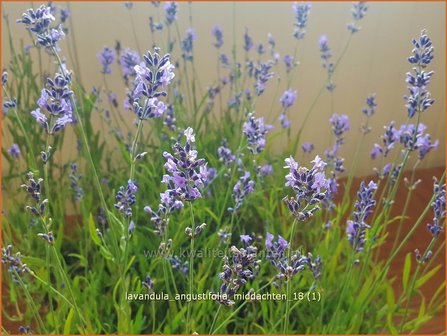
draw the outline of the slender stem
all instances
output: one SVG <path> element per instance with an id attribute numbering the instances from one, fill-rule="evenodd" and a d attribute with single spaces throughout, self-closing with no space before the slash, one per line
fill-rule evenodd
<path id="1" fill-rule="evenodd" d="M 292 281 L 291 275 L 287 280 L 287 285 L 286 292 L 287 290 L 286 303 L 285 314 L 284 321 L 283 334 L 286 334 L 288 328 L 290 309 L 290 305 L 291 283 L 291 279 Z M 292 225 L 290 236 L 289 239 L 288 262 L 290 266 L 292 250 L 292 246 L 294 238 L 294 233 L 296 225 L 297 220 L 295 218 Z"/>
<path id="2" fill-rule="evenodd" d="M 190 212 L 191 218 L 192 232 L 192 236 L 190 239 L 190 245 L 189 266 L 189 295 L 192 296 L 193 292 L 193 286 L 194 264 L 194 245 L 195 223 L 193 210 L 192 203 L 190 203 Z M 187 310 L 187 333 L 189 333 L 192 329 L 190 324 L 191 308 L 192 301 L 191 299 L 188 303 Z"/>

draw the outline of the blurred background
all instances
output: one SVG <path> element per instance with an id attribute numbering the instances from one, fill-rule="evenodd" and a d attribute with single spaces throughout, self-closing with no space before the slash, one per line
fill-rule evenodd
<path id="1" fill-rule="evenodd" d="M 428 126 L 427 132 L 440 141 L 439 148 L 427 156 L 420 168 L 444 166 L 445 139 L 445 2 L 419 2 L 371 2 L 366 17 L 360 21 L 361 31 L 353 36 L 334 75 L 335 90 L 333 95 L 325 90 L 317 101 L 301 139 L 315 144 L 316 153 L 322 153 L 330 142 L 330 126 L 328 119 L 333 112 L 349 115 L 352 127 L 341 153 L 350 165 L 349 157 L 354 153 L 360 133 L 359 128 L 365 119 L 361 112 L 367 94 L 376 93 L 378 109 L 371 121 L 372 131 L 365 141 L 366 159 L 373 145 L 383 133 L 383 126 L 393 120 L 399 125 L 408 119 L 403 96 L 407 94 L 405 75 L 412 67 L 407 61 L 412 49 L 411 38 L 419 36 L 421 29 L 427 29 L 435 47 L 435 58 L 429 68 L 435 71 L 429 90 L 435 100 L 434 106 L 424 113 L 421 121 Z M 223 28 L 224 44 L 221 51 L 231 58 L 232 46 L 235 41 L 239 61 L 243 61 L 243 35 L 246 27 L 256 46 L 261 42 L 267 50 L 267 36 L 270 32 L 276 40 L 276 50 L 280 53 L 281 59 L 276 77 L 268 82 L 266 91 L 256 103 L 256 114 L 269 116 L 272 105 L 275 116 L 280 110 L 279 98 L 286 87 L 285 73 L 282 61 L 285 54 L 293 55 L 296 43 L 292 35 L 294 27 L 294 15 L 291 2 L 237 2 L 202 2 L 192 3 L 180 2 L 178 6 L 178 33 L 183 39 L 187 28 L 194 27 L 197 37 L 194 46 L 196 74 L 199 79 L 199 93 L 205 93 L 208 87 L 215 84 L 217 76 L 218 53 L 213 45 L 214 41 L 211 31 L 215 24 Z M 73 74 L 89 92 L 93 86 L 99 88 L 104 85 L 97 54 L 104 46 L 114 48 L 117 40 L 123 48 L 140 49 L 145 52 L 155 44 L 166 50 L 166 32 L 150 34 L 149 17 L 153 17 L 155 21 L 164 21 L 163 5 L 157 8 L 149 2 L 133 2 L 133 10 L 127 9 L 123 2 L 89 2 L 57 3 L 61 7 L 68 7 L 72 13 L 67 26 L 75 39 L 80 72 Z M 351 2 L 313 2 L 306 36 L 298 45 L 297 53 L 298 67 L 290 87 L 298 92 L 297 102 L 287 114 L 292 123 L 291 134 L 292 139 L 327 77 L 326 71 L 322 68 L 318 41 L 321 35 L 327 35 L 335 61 L 344 50 L 350 34 L 345 27 L 351 20 Z M 21 49 L 32 42 L 26 30 L 14 22 L 31 5 L 36 8 L 40 3 L 2 1 L 3 14 L 10 19 L 14 48 Z M 118 95 L 120 111 L 130 125 L 135 117 L 121 107 L 125 92 L 118 65 L 114 64 L 111 75 L 107 76 L 109 88 Z M 11 54 L 5 22 L 2 19 L 2 67 L 7 69 Z M 371 175 L 374 162 L 365 159 L 358 163 L 357 175 Z M 71 130 L 67 130 L 67 149 L 62 155 L 68 159 L 76 155 L 75 139 L 70 138 Z M 61 45 L 69 69 L 75 69 L 74 62 L 67 51 L 66 40 Z M 279 150 L 285 149 L 282 137 L 274 137 L 269 143 Z M 42 63 L 45 70 L 51 72 L 55 69 L 45 54 Z M 174 59 L 181 57 L 177 42 L 173 51 Z M 281 126 L 277 119 L 267 118 L 269 122 L 273 121 L 277 131 Z M 37 61 L 37 51 L 33 47 L 30 52 Z M 132 31 L 131 17 L 134 23 L 137 42 Z M 228 93 L 223 95 L 223 105 L 229 97 Z M 251 50 L 251 56 L 256 59 L 256 50 Z M 224 69 L 220 69 L 221 77 L 226 74 Z M 178 42 L 177 31 L 172 38 Z M 8 139 L 4 139 L 4 146 L 8 145 Z M 221 111 L 217 105 L 213 111 Z"/>

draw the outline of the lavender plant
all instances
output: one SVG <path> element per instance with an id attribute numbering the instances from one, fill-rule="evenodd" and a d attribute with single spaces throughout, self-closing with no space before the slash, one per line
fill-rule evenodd
<path id="1" fill-rule="evenodd" d="M 102 36 L 104 48 L 98 47 L 96 71 L 87 74 L 76 45 L 84 46 L 85 36 L 76 36 L 77 12 L 84 4 L 49 4 L 26 10 L 23 4 L 4 3 L 3 18 L 7 36 L 2 45 L 9 61 L 2 71 L 3 208 L 2 229 L 2 320 L 4 333 L 83 334 L 343 334 L 416 333 L 445 307 L 444 281 L 437 281 L 445 244 L 445 175 L 435 177 L 428 198 L 415 196 L 428 185 L 417 169 L 441 146 L 426 118 L 439 112 L 429 89 L 434 82 L 434 43 L 425 29 L 411 42 L 408 74 L 401 73 L 408 88 L 399 117 L 388 118 L 382 135 L 374 140 L 377 115 L 385 113 L 385 97 L 368 92 L 358 99 L 357 117 L 349 111 L 338 114 L 338 98 L 347 93 L 342 85 L 335 89 L 340 64 L 370 26 L 367 14 L 377 6 L 356 1 L 351 8 L 344 44 L 338 45 L 330 31 L 313 42 L 321 9 L 317 4 L 293 3 L 290 10 L 290 33 L 279 36 L 272 30 L 261 35 L 251 27 L 229 29 L 224 19 L 209 27 L 208 34 L 197 28 L 195 12 L 202 4 L 124 2 L 119 10 L 128 15 L 130 38 Z M 324 81 L 299 88 L 301 69 L 307 66 L 304 50 L 322 61 Z M 358 178 L 357 162 L 371 160 L 370 177 Z M 217 77 L 206 83 L 201 75 L 210 62 Z M 9 12 L 16 7 L 25 13 L 14 24 L 9 21 Z M 15 35 L 20 29 L 29 33 L 19 49 Z M 326 130 L 330 141 L 327 149 L 321 148 L 321 136 Z M 429 280 L 437 287 L 427 296 L 424 286 Z M 331 96 L 331 107 L 317 103 L 326 95 Z M 239 4 L 233 4 L 233 21 L 237 23 Z M 351 140 L 357 142 L 354 154 L 347 151 Z M 401 193 L 405 200 L 401 209 L 396 202 Z M 203 44 L 216 55 L 202 53 Z M 417 217 L 409 211 L 421 207 Z M 411 239 L 417 234 L 422 239 L 416 243 Z M 310 107 L 302 106 L 310 95 Z M 302 132 L 310 127 L 315 135 Z M 404 256 L 403 266 L 395 262 Z M 367 138 L 373 146 L 365 149 Z"/>

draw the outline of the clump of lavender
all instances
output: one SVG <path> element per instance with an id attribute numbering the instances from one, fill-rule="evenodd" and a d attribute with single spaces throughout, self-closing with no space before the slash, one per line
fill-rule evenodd
<path id="1" fill-rule="evenodd" d="M 297 97 L 297 91 L 295 91 L 291 89 L 289 89 L 284 92 L 280 99 L 280 102 L 282 106 L 283 110 L 279 118 L 280 121 L 283 128 L 289 128 L 290 126 L 290 121 L 286 119 L 286 114 L 288 109 L 294 105 Z"/>
<path id="2" fill-rule="evenodd" d="M 115 197 L 117 202 L 114 206 L 120 212 L 127 218 L 132 217 L 132 207 L 136 201 L 135 193 L 136 194 L 138 190 L 138 186 L 136 185 L 134 181 L 129 180 L 126 187 L 122 186 L 119 189 Z"/>
<path id="3" fill-rule="evenodd" d="M 175 209 L 183 208 L 185 202 L 192 202 L 202 197 L 200 189 L 204 187 L 205 182 L 200 170 L 202 166 L 206 166 L 206 161 L 203 159 L 197 159 L 197 152 L 194 148 L 195 136 L 192 129 L 189 127 L 183 132 L 186 139 L 184 147 L 177 141 L 173 146 L 175 153 L 174 155 L 164 151 L 163 155 L 166 161 L 165 166 L 168 173 L 163 176 L 162 182 L 167 185 L 167 190 L 160 194 L 160 203 L 157 211 L 152 210 L 148 205 L 143 209 L 151 216 L 151 220 L 155 226 L 157 234 L 162 235 L 165 231 L 169 218 L 169 214 Z"/>
<path id="4" fill-rule="evenodd" d="M 66 76 L 57 73 L 53 79 L 47 77 L 46 84 L 46 88 L 42 89 L 40 98 L 37 100 L 38 108 L 30 113 L 48 134 L 54 134 L 60 131 L 68 124 L 73 123 L 73 115 L 72 104 L 70 99 L 73 93 L 69 86 L 71 82 L 71 75 L 67 74 Z"/>
<path id="5" fill-rule="evenodd" d="M 419 156 L 419 160 L 423 160 L 428 153 L 433 149 L 436 149 L 440 141 L 431 142 L 431 138 L 429 134 L 424 133 L 427 128 L 423 123 L 419 123 L 417 129 L 415 125 L 411 124 L 406 124 L 402 125 L 399 131 L 399 139 L 402 145 L 409 151 L 418 151 Z"/>
<path id="6" fill-rule="evenodd" d="M 22 262 L 20 252 L 18 252 L 14 255 L 11 255 L 12 249 L 12 245 L 6 245 L 8 246 L 2 248 L 2 255 L 1 260 L 2 264 L 4 264 L 8 266 L 8 272 L 12 273 L 13 275 L 13 279 L 15 279 L 15 274 L 16 272 L 18 276 L 22 276 L 26 273 L 30 273 L 31 271 L 27 266 L 27 265 Z"/>
<path id="7" fill-rule="evenodd" d="M 290 248 L 289 244 L 280 234 L 275 242 L 274 239 L 274 235 L 270 233 L 267 233 L 265 244 L 267 254 L 266 258 L 279 272 L 276 276 L 277 282 L 272 283 L 277 287 L 281 286 L 285 281 L 289 281 L 294 276 L 304 270 L 307 265 L 315 278 L 319 278 L 321 274 L 321 268 L 322 264 L 319 255 L 314 261 L 311 253 L 308 253 L 308 257 L 302 255 L 300 251 L 296 251 L 290 258 L 290 263 L 287 255 L 286 257 L 286 250 Z"/>
<path id="8" fill-rule="evenodd" d="M 298 164 L 292 157 L 285 159 L 286 164 L 285 168 L 289 169 L 289 174 L 286 175 L 286 181 L 285 186 L 293 189 L 295 196 L 291 197 L 287 196 L 283 199 L 291 212 L 298 221 L 304 221 L 313 216 L 314 213 L 320 209 L 318 203 L 325 199 L 329 186 L 329 182 L 326 178 L 324 171 L 326 164 L 318 155 L 312 162 L 315 165 L 310 169 L 303 167 L 299 167 Z"/>
<path id="9" fill-rule="evenodd" d="M 115 52 L 112 48 L 104 47 L 97 55 L 97 57 L 100 62 L 102 67 L 101 72 L 103 74 L 110 74 L 112 73 L 111 69 L 111 65 L 114 63 L 115 59 Z"/>
<path id="10" fill-rule="evenodd" d="M 293 34 L 293 35 L 297 40 L 302 39 L 305 37 L 307 24 L 308 24 L 308 18 L 311 8 L 311 3 L 300 3 L 294 2 L 293 5 L 293 9 L 295 16 L 295 28 Z"/>
<path id="11" fill-rule="evenodd" d="M 366 222 L 369 215 L 373 213 L 373 209 L 376 203 L 377 202 L 373 199 L 374 193 L 377 188 L 377 184 L 372 181 L 371 180 L 367 186 L 362 180 L 359 190 L 357 194 L 358 198 L 355 203 L 355 210 L 353 213 L 353 220 L 348 220 L 346 230 L 348 239 L 353 249 L 357 252 L 363 251 L 366 238 L 366 230 L 371 227 Z"/>
<path id="12" fill-rule="evenodd" d="M 354 21 L 354 22 L 351 23 L 347 25 L 347 29 L 352 33 L 357 33 L 360 29 L 359 25 L 358 27 L 357 25 L 358 21 L 362 20 L 365 16 L 368 10 L 368 6 L 367 6 L 366 2 L 355 2 L 354 1 L 352 10 L 351 10 Z"/>
<path id="13" fill-rule="evenodd" d="M 169 26 L 174 23 L 177 18 L 177 3 L 175 2 L 166 2 L 164 6 L 165 14 L 165 21 L 167 26 Z"/>
<path id="14" fill-rule="evenodd" d="M 320 56 L 322 60 L 322 67 L 327 70 L 328 79 L 328 83 L 325 88 L 329 91 L 333 91 L 335 89 L 335 85 L 332 81 L 332 75 L 334 71 L 334 64 L 331 60 L 332 56 L 331 50 L 329 46 L 328 39 L 326 35 L 322 35 L 319 40 L 320 54 Z"/>
<path id="15" fill-rule="evenodd" d="M 432 203 L 432 207 L 434 215 L 433 219 L 433 223 L 427 225 L 429 232 L 435 237 L 439 235 L 443 230 L 442 224 L 443 224 L 446 217 L 446 195 L 445 184 L 440 184 L 437 179 L 434 179 L 433 191 L 434 195 L 434 199 Z"/>
<path id="16" fill-rule="evenodd" d="M 246 196 L 254 191 L 254 187 L 255 185 L 254 181 L 250 179 L 250 172 L 246 171 L 242 177 L 240 177 L 233 188 L 233 192 L 232 196 L 235 202 L 235 203 L 234 207 L 230 207 L 229 206 L 228 211 L 233 212 L 235 212 L 241 207 Z"/>
<path id="17" fill-rule="evenodd" d="M 69 177 L 70 179 L 70 185 L 73 191 L 73 198 L 76 202 L 82 199 L 84 195 L 84 191 L 82 187 L 81 187 L 79 183 L 82 178 L 82 176 L 78 174 L 78 167 L 76 163 L 73 163 L 70 165 L 71 173 Z"/>
<path id="18" fill-rule="evenodd" d="M 161 58 L 159 54 L 159 48 L 155 48 L 154 54 L 149 51 L 143 57 L 144 61 L 134 67 L 136 74 L 133 91 L 128 92 L 128 103 L 139 119 L 142 120 L 150 118 L 156 118 L 161 117 L 166 109 L 166 105 L 157 98 L 168 95 L 164 90 L 171 82 L 175 76 L 173 71 L 174 67 L 170 61 L 170 55 L 166 54 Z"/>
<path id="19" fill-rule="evenodd" d="M 11 145 L 11 146 L 8 150 L 8 154 L 9 154 L 11 158 L 16 158 L 16 159 L 20 157 L 21 154 L 20 147 L 16 144 L 15 143 Z"/>
<path id="20" fill-rule="evenodd" d="M 188 28 L 186 32 L 186 36 L 185 37 L 181 42 L 181 44 L 182 56 L 185 61 L 192 61 L 193 57 L 193 44 L 197 37 L 195 30 L 192 28 Z"/>
<path id="21" fill-rule="evenodd" d="M 247 138 L 248 143 L 248 147 L 252 154 L 258 154 L 264 150 L 266 143 L 265 135 L 274 127 L 271 125 L 266 125 L 264 122 L 264 118 L 262 117 L 256 119 L 253 113 L 249 113 L 247 117 L 247 121 L 243 125 L 243 132 Z"/>
<path id="22" fill-rule="evenodd" d="M 217 49 L 220 49 L 223 45 L 224 41 L 223 40 L 223 32 L 221 27 L 216 25 L 216 26 L 213 27 L 212 32 L 213 37 L 214 35 L 215 41 L 213 44 Z"/>
<path id="23" fill-rule="evenodd" d="M 422 30 L 420 38 L 412 41 L 414 47 L 412 51 L 413 54 L 407 59 L 410 63 L 416 65 L 413 69 L 413 73 L 407 73 L 406 82 L 410 85 L 408 88 L 410 95 L 405 97 L 408 115 L 411 119 L 417 112 L 422 112 L 429 108 L 434 102 L 434 100 L 430 98 L 430 93 L 426 88 L 429 83 L 434 72 L 432 71 L 425 71 L 426 66 L 432 62 L 434 50 L 431 39 L 427 35 L 425 30 Z"/>
<path id="24" fill-rule="evenodd" d="M 44 47 L 51 52 L 53 52 L 53 48 L 59 51 L 58 42 L 65 37 L 65 35 L 61 24 L 58 28 L 50 28 L 51 21 L 55 21 L 55 17 L 53 15 L 51 11 L 51 7 L 43 5 L 36 10 L 32 9 L 28 9 L 27 12 L 23 13 L 21 19 L 16 20 L 17 23 L 22 23 L 26 25 L 26 29 L 30 31 L 35 37 L 38 44 L 39 45 Z"/>
<path id="25" fill-rule="evenodd" d="M 244 248 L 238 249 L 235 245 L 230 248 L 231 256 L 231 260 L 228 256 L 224 256 L 223 261 L 223 271 L 218 275 L 222 282 L 220 289 L 221 296 L 219 297 L 218 302 L 226 306 L 232 306 L 236 303 L 232 299 L 239 289 L 249 281 L 255 278 L 258 273 L 261 260 L 259 260 L 257 255 L 258 251 L 257 247 L 250 245 L 251 236 L 249 240 L 245 234 L 240 237 L 244 244 Z"/>

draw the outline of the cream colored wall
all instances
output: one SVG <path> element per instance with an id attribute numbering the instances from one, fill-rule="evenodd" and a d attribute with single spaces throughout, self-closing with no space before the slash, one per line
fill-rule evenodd
<path id="1" fill-rule="evenodd" d="M 357 127 L 363 122 L 362 108 L 366 95 L 373 92 L 377 93 L 378 110 L 371 123 L 373 130 L 364 145 L 367 151 L 383 132 L 383 126 L 392 120 L 403 124 L 407 119 L 403 97 L 407 92 L 405 81 L 405 73 L 410 70 L 410 65 L 406 60 L 411 51 L 411 38 L 418 36 L 422 28 L 427 29 L 435 47 L 435 58 L 430 68 L 436 72 L 429 89 L 437 103 L 423 115 L 422 120 L 428 127 L 433 138 L 440 139 L 440 148 L 426 158 L 423 166 L 444 166 L 445 139 L 445 4 L 440 2 L 394 2 L 369 3 L 369 10 L 365 19 L 360 22 L 362 30 L 354 36 L 348 50 L 335 75 L 336 90 L 332 103 L 336 112 L 349 115 L 353 126 L 342 153 L 349 157 L 355 150 L 358 139 Z M 297 130 L 306 112 L 326 77 L 325 73 L 320 64 L 318 41 L 320 35 L 327 34 L 335 58 L 339 55 L 348 37 L 346 24 L 351 21 L 351 2 L 313 2 L 306 37 L 299 46 L 298 57 L 301 64 L 291 86 L 298 91 L 298 101 L 289 114 L 295 126 L 292 130 Z M 72 15 L 82 70 L 82 79 L 86 88 L 103 85 L 96 54 L 104 45 L 113 47 L 116 40 L 120 40 L 124 47 L 136 48 L 127 11 L 121 3 L 71 2 Z M 242 36 L 246 25 L 255 42 L 267 43 L 267 33 L 272 33 L 277 40 L 277 48 L 281 55 L 292 54 L 296 43 L 292 36 L 294 18 L 290 2 L 267 3 L 239 2 L 235 4 L 236 22 L 236 34 L 239 55 L 242 56 Z M 198 37 L 195 46 L 196 65 L 202 86 L 207 87 L 216 77 L 216 52 L 212 45 L 211 28 L 218 23 L 224 30 L 225 43 L 223 50 L 230 55 L 232 42 L 233 4 L 228 2 L 222 3 L 201 2 L 191 4 L 193 25 Z M 316 144 L 317 152 L 323 152 L 329 142 L 329 125 L 327 120 L 331 113 L 331 95 L 325 92 L 317 104 L 302 137 L 303 141 L 310 141 Z M 157 15 L 156 9 L 149 2 L 134 3 L 133 14 L 136 24 L 139 43 L 145 51 L 152 46 L 148 24 L 149 15 Z M 4 14 L 8 14 L 13 22 L 28 7 L 29 3 L 3 2 Z M 258 114 L 267 114 L 265 107 L 270 107 L 276 82 L 272 80 L 269 84 L 267 94 L 259 100 L 256 109 Z M 188 3 L 179 3 L 178 23 L 182 34 L 189 26 Z M 20 38 L 28 43 L 29 39 L 23 28 L 13 23 L 13 33 L 18 47 Z M 112 88 L 121 98 L 125 95 L 115 67 L 115 80 L 108 79 Z M 2 34 L 2 50 L 3 68 L 10 58 L 4 28 Z M 370 160 L 362 160 L 359 164 L 359 174 L 370 174 L 372 169 Z M 281 147 L 283 140 L 275 140 L 275 146 Z M 281 93 L 285 88 L 285 84 L 281 83 Z M 63 2 L 56 5 L 66 6 Z"/>

